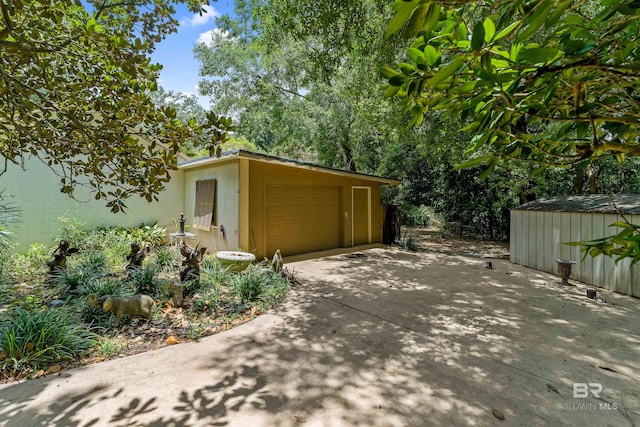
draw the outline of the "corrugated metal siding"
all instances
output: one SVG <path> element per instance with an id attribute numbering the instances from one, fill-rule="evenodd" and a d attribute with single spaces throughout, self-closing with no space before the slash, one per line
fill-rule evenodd
<path id="1" fill-rule="evenodd" d="M 605 256 L 587 257 L 583 262 L 580 247 L 569 246 L 562 243 L 576 241 L 584 241 L 614 233 L 617 229 L 608 226 L 621 219 L 618 215 L 610 214 L 563 212 L 545 212 L 522 210 L 512 210 L 511 215 L 511 232 L 510 237 L 511 251 L 510 258 L 512 262 L 552 273 L 557 275 L 557 266 L 555 259 L 560 258 L 573 260 L 577 262 L 572 271 L 571 279 L 611 290 L 617 292 L 640 297 L 640 265 L 629 268 L 631 261 L 627 259 L 616 264 L 614 259 Z M 627 219 L 633 223 L 640 223 L 640 215 L 630 215 Z"/>

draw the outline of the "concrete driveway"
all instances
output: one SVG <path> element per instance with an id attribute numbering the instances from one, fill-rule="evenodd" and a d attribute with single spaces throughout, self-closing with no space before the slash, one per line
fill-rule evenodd
<path id="1" fill-rule="evenodd" d="M 341 255 L 288 264 L 301 282 L 278 309 L 238 328 L 195 342 L 90 366 L 19 384 L 0 386 L 0 424 L 8 426 L 95 426 L 99 425 L 216 426 L 317 426 L 534 425 L 640 425 L 640 300 L 601 291 L 597 294 L 607 302 L 586 299 L 584 286 L 560 287 L 557 277 L 494 259 L 492 269 L 486 269 L 484 259 L 429 253 L 410 253 L 394 249 L 373 249 L 349 255 Z"/>

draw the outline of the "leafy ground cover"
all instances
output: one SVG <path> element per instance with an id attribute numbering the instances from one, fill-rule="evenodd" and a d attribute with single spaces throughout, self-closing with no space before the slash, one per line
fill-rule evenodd
<path id="1" fill-rule="evenodd" d="M 0 382 L 39 377 L 67 368 L 134 354 L 210 335 L 249 321 L 283 300 L 290 287 L 289 280 L 282 274 L 274 272 L 266 263 L 253 265 L 243 272 L 235 273 L 226 268 L 210 253 L 202 260 L 200 282 L 190 282 L 184 289 L 184 301 L 181 307 L 172 306 L 172 293 L 168 285 L 178 281 L 182 258 L 177 248 L 165 245 L 165 229 L 155 226 L 143 226 L 133 229 L 109 228 L 84 232 L 81 224 L 63 218 L 59 239 L 68 239 L 80 252 L 69 257 L 65 268 L 55 280 L 47 281 L 48 267 L 55 245 L 34 244 L 25 254 L 6 254 L 0 260 Z M 128 296 L 143 292 L 155 299 L 151 319 L 124 317 L 119 328 L 115 328 L 113 316 L 87 304 L 88 295 Z M 153 247 L 140 269 L 126 272 L 126 257 L 133 241 Z"/>

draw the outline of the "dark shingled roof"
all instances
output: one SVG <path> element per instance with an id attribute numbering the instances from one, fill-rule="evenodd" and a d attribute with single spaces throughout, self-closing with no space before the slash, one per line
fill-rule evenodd
<path id="1" fill-rule="evenodd" d="M 551 211 L 566 212 L 601 213 L 604 214 L 616 214 L 617 212 L 611 202 L 610 196 L 605 194 L 596 194 L 594 195 L 580 195 L 560 196 L 532 201 L 517 207 L 513 210 Z M 640 194 L 616 194 L 611 196 L 620 212 L 624 214 L 640 214 Z"/>

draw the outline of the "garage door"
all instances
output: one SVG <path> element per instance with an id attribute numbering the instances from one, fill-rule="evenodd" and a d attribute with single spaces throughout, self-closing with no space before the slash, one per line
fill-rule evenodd
<path id="1" fill-rule="evenodd" d="M 267 185 L 266 205 L 266 231 L 267 255 L 271 256 L 278 248 L 284 256 L 341 247 L 341 188 L 336 186 L 306 186 L 284 185 Z"/>

